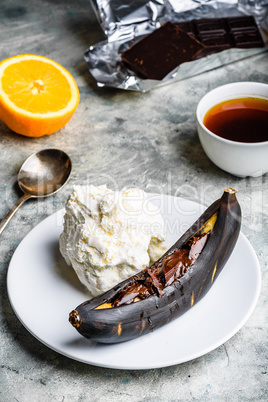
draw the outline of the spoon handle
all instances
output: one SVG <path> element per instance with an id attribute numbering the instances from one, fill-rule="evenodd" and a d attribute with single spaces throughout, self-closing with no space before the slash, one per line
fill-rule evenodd
<path id="1" fill-rule="evenodd" d="M 8 223 L 20 207 L 26 200 L 32 197 L 32 195 L 28 194 L 24 194 L 14 205 L 11 209 L 3 219 L 0 223 L 0 234 L 2 233 Z"/>

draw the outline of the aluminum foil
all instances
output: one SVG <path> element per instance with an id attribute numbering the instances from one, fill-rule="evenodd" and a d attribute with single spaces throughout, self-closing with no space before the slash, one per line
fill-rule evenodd
<path id="1" fill-rule="evenodd" d="M 263 4 L 254 15 L 266 44 L 265 48 L 245 49 L 230 49 L 193 61 L 182 64 L 160 81 L 142 79 L 124 65 L 119 55 L 133 44 L 159 27 L 167 21 L 178 22 L 201 18 L 213 18 L 237 16 L 252 13 L 252 9 L 245 5 L 246 0 L 150 0 L 91 0 L 92 7 L 107 38 L 106 40 L 91 46 L 87 49 L 84 56 L 90 72 L 97 82 L 98 87 L 106 86 L 135 91 L 145 92 L 155 87 L 181 80 L 266 51 L 268 47 L 268 0 L 263 0 Z"/>

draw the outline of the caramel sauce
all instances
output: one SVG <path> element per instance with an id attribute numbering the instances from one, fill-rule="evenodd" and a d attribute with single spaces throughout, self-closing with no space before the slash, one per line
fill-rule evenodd
<path id="1" fill-rule="evenodd" d="M 228 100 L 217 105 L 211 108 L 206 114 L 203 121 L 204 125 L 213 133 L 225 139 L 238 142 L 249 143 L 268 141 L 268 98 L 247 97 Z"/>

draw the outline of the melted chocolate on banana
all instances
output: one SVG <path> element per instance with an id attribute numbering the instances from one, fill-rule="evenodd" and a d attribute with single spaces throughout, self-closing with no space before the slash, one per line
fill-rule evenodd
<path id="1" fill-rule="evenodd" d="M 112 306 L 117 307 L 128 304 L 131 304 L 137 297 L 139 301 L 147 298 L 151 295 L 163 296 L 165 288 L 170 285 L 176 280 L 181 278 L 195 262 L 203 249 L 206 243 L 209 233 L 204 233 L 204 234 L 193 236 L 182 248 L 163 258 L 160 262 L 156 263 L 151 267 L 134 276 L 132 281 L 128 284 L 116 294 L 112 301 Z"/>

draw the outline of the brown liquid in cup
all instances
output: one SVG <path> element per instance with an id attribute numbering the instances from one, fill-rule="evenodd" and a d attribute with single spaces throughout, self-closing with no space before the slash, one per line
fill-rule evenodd
<path id="1" fill-rule="evenodd" d="M 210 109 L 206 114 L 203 121 L 204 125 L 213 133 L 225 139 L 238 142 L 251 143 L 268 141 L 268 98 L 247 97 L 243 98 L 240 98 L 228 100 L 218 104 Z"/>

